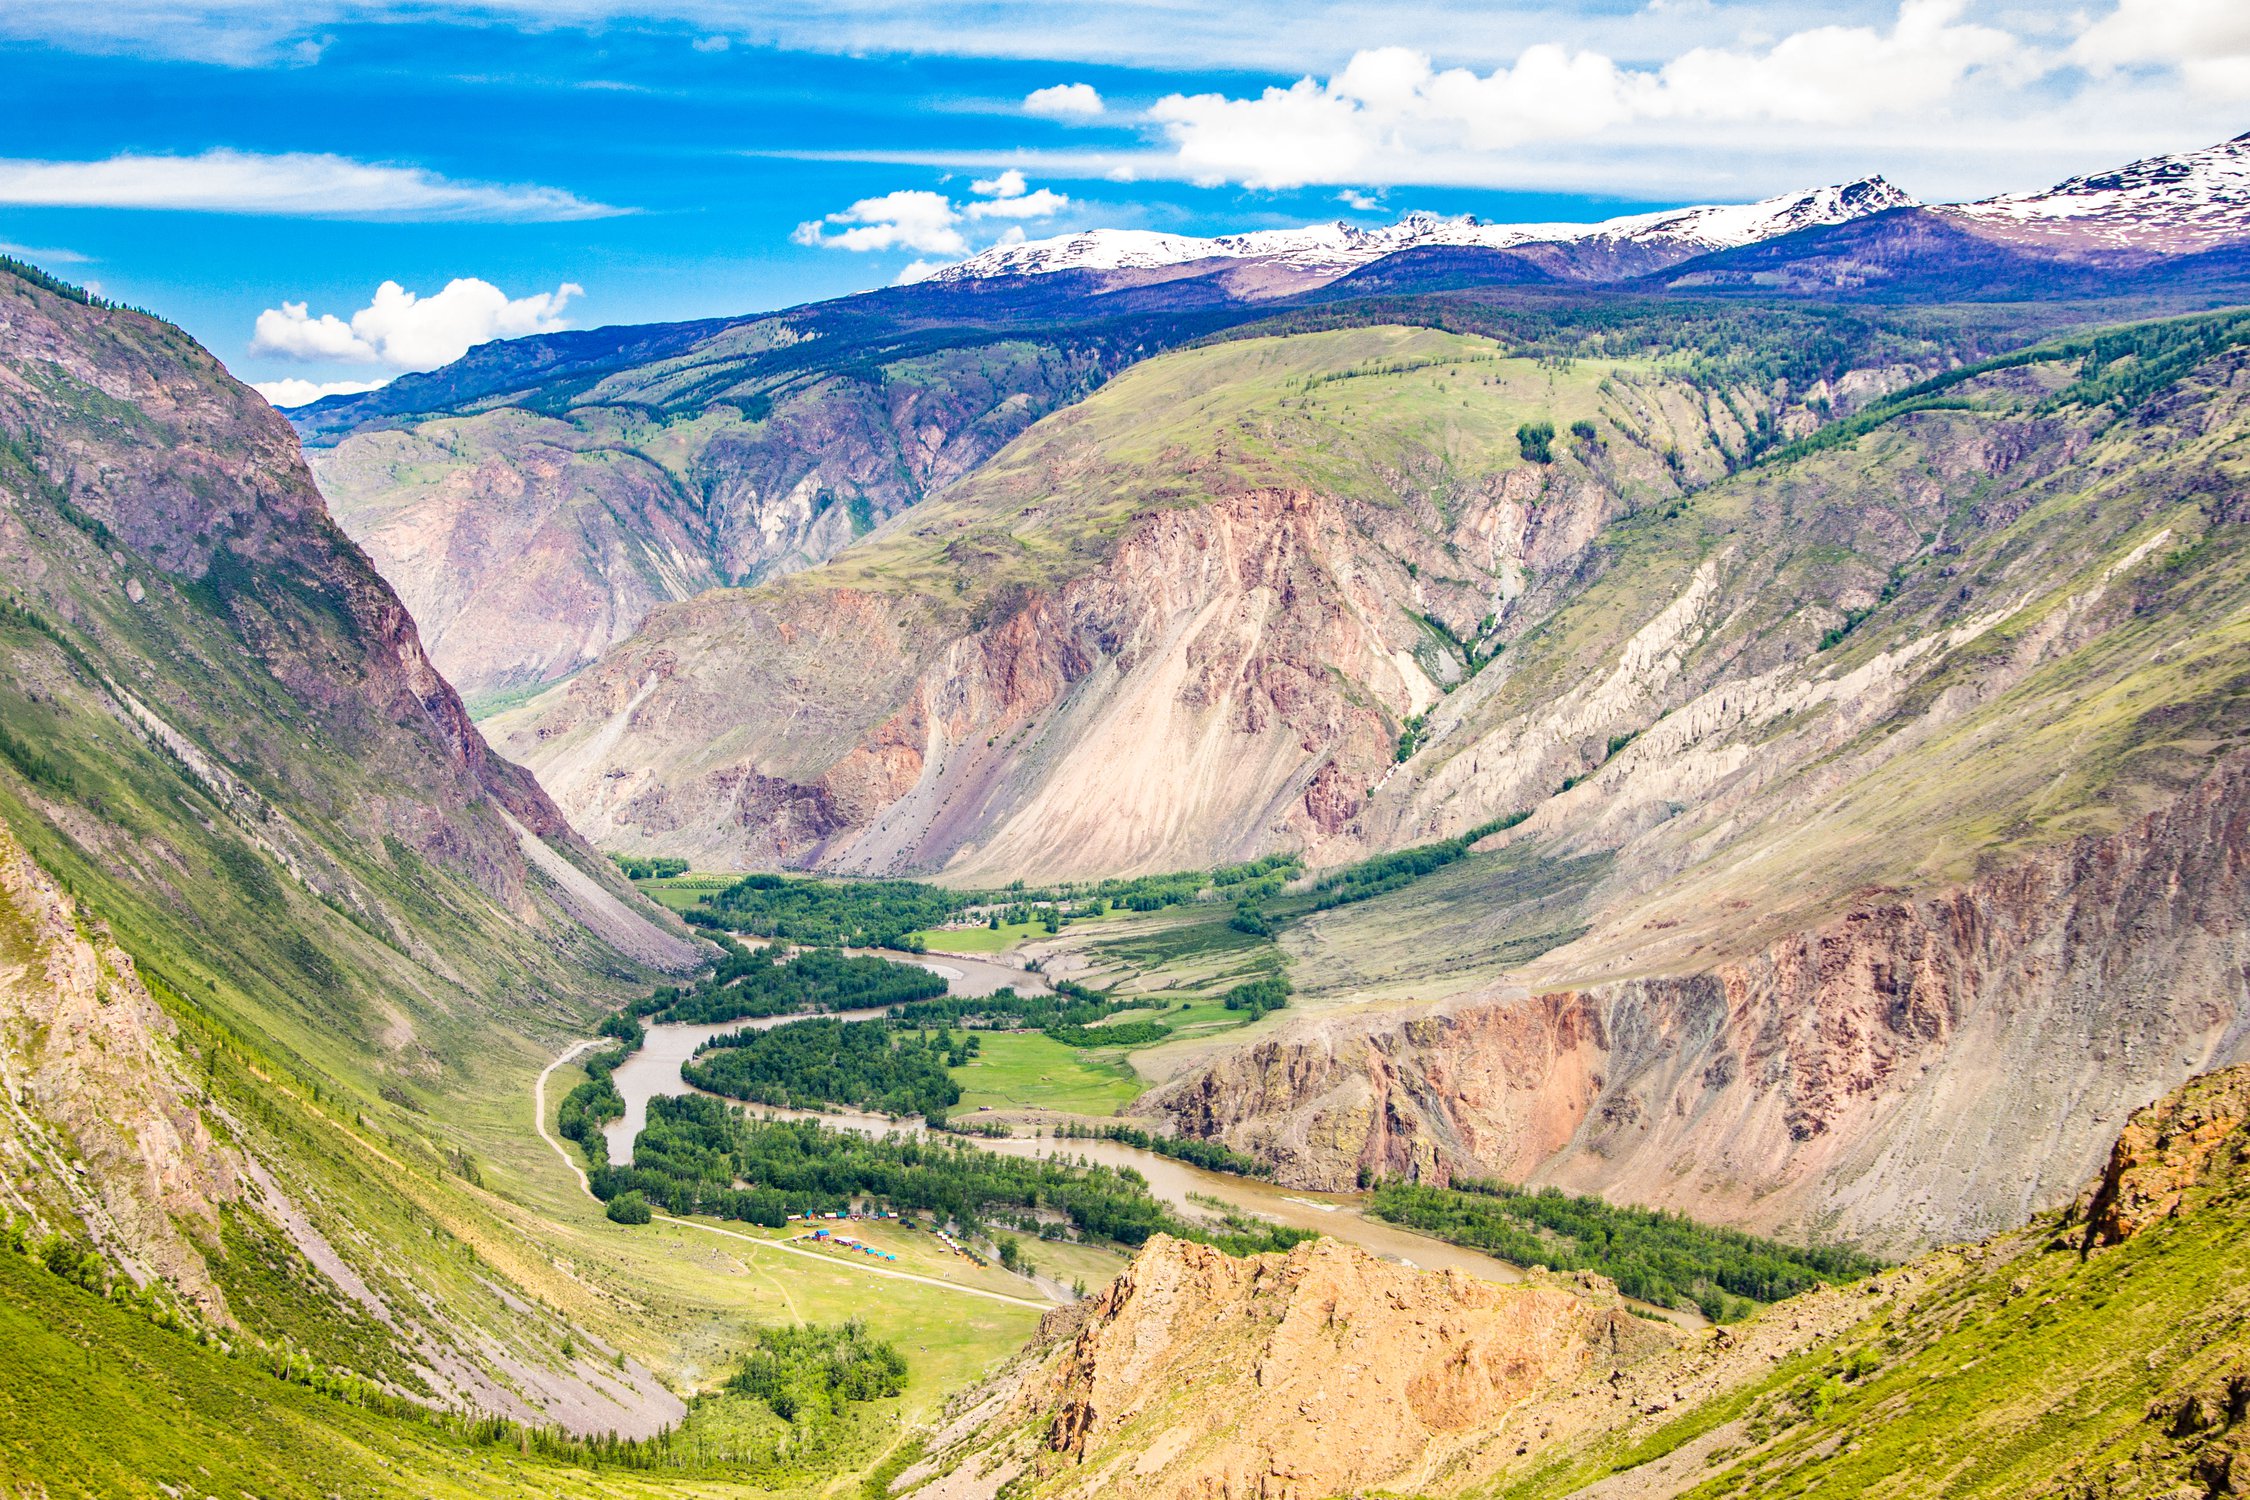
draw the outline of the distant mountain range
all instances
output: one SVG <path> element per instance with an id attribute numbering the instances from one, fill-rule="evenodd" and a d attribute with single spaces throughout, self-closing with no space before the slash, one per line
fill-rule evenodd
<path id="1" fill-rule="evenodd" d="M 1566 279 L 1616 279 L 1717 251 L 1733 250 L 1896 211 L 1919 209 L 1982 237 L 2068 248 L 2181 254 L 2204 250 L 2250 235 L 2250 134 L 2193 152 L 2153 157 L 2113 170 L 2069 179 L 2041 192 L 2007 194 L 1969 203 L 1927 207 L 1879 175 L 1742 204 L 1693 206 L 1589 223 L 1495 224 L 1473 217 L 1410 213 L 1391 225 L 1365 229 L 1342 221 L 1205 238 L 1132 229 L 1095 229 L 1035 241 L 1000 245 L 930 273 L 926 280 L 942 283 L 1067 272 L 1129 273 L 1186 267 L 1208 270 L 1256 265 L 1282 272 L 1274 291 L 1297 291 L 1402 253 L 1438 248 L 1541 252 L 1531 258 L 1547 273 Z"/>
<path id="2" fill-rule="evenodd" d="M 1511 250 L 1526 246 L 1587 246 L 1609 251 L 1628 246 L 1672 253 L 1677 258 L 1756 242 L 1916 203 L 1911 196 L 1878 176 L 1745 204 L 1698 206 L 1616 218 L 1592 224 L 1490 224 L 1472 215 L 1442 216 L 1416 211 L 1387 226 L 1367 230 L 1340 220 L 1312 226 L 1203 238 L 1132 229 L 1098 229 L 1024 243 L 1000 245 L 932 273 L 928 279 L 941 282 L 1069 271 L 1133 271 L 1214 261 L 1259 261 L 1298 271 L 1338 275 L 1403 251 L 1440 246 Z M 1602 260 L 1582 263 L 1589 274 Z"/>

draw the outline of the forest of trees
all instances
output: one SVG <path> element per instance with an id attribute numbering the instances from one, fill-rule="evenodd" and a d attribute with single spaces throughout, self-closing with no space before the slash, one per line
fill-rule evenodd
<path id="1" fill-rule="evenodd" d="M 1028 888 L 1019 883 L 1002 892 L 979 895 L 972 904 L 1009 904 L 1012 908 L 1034 903 L 1094 910 L 1112 906 L 1135 912 L 1154 911 L 1211 898 L 1235 901 L 1273 894 L 1302 872 L 1301 860 L 1296 854 L 1277 854 L 1211 870 L 1193 870 Z"/>
<path id="2" fill-rule="evenodd" d="M 630 880 L 668 879 L 687 873 L 690 863 L 683 858 L 614 854 L 610 857 Z"/>
<path id="3" fill-rule="evenodd" d="M 1449 1190 L 1387 1178 L 1374 1184 L 1369 1213 L 1519 1265 L 1543 1265 L 1555 1270 L 1591 1270 L 1612 1278 L 1626 1295 L 1667 1308 L 1693 1304 L 1716 1322 L 1741 1315 L 1753 1304 L 1780 1300 L 1823 1282 L 1853 1279 L 1881 1268 L 1881 1262 L 1844 1247 L 1796 1247 L 1654 1209 L 1614 1205 L 1598 1197 L 1573 1196 L 1552 1188 L 1533 1191 L 1503 1183 L 1461 1178 Z"/>
<path id="4" fill-rule="evenodd" d="M 1321 877 L 1310 886 L 1311 911 L 1319 911 L 1362 901 L 1406 886 L 1464 857 L 1474 844 L 1491 835 L 1522 822 L 1530 814 L 1522 812 L 1491 820 L 1454 838 L 1377 855 Z"/>
<path id="5" fill-rule="evenodd" d="M 1015 1217 L 1044 1209 L 1060 1215 L 1082 1235 L 1132 1247 L 1161 1231 L 1210 1243 L 1238 1254 L 1285 1248 L 1311 1236 L 1307 1232 L 1245 1219 L 1207 1226 L 1181 1219 L 1154 1197 L 1138 1173 L 1084 1162 L 996 1155 L 947 1137 L 874 1139 L 811 1122 L 748 1118 L 720 1099 L 689 1096 L 654 1099 L 630 1167 L 603 1167 L 589 1174 L 597 1196 L 605 1200 L 633 1190 L 672 1212 L 705 1214 L 779 1227 L 790 1212 L 845 1212 L 861 1198 L 901 1212 L 923 1211 L 970 1226 L 1000 1212 Z"/>
<path id="6" fill-rule="evenodd" d="M 1030 888 L 1020 882 L 998 891 L 964 892 L 912 881 L 839 881 L 761 873 L 749 875 L 706 898 L 706 905 L 682 912 L 683 918 L 703 928 L 733 931 L 808 945 L 887 947 L 921 952 L 925 930 L 957 922 L 973 911 L 991 921 L 1043 921 L 1052 931 L 1074 917 L 1101 914 L 1113 907 L 1144 913 L 1211 898 L 1241 903 L 1275 895 L 1303 870 L 1297 854 L 1279 854 L 1220 868 Z"/>
<path id="7" fill-rule="evenodd" d="M 913 933 L 947 923 L 960 915 L 971 901 L 964 893 L 911 881 L 837 881 L 759 873 L 749 875 L 709 898 L 710 919 L 736 930 L 801 944 L 911 948 Z"/>
<path id="8" fill-rule="evenodd" d="M 727 967 L 728 975 L 678 993 L 656 1013 L 664 1020 L 703 1023 L 822 1010 L 869 1009 L 932 999 L 946 994 L 946 979 L 926 969 L 870 956 L 848 956 L 834 949 L 809 947 L 778 963 L 764 950 L 749 950 L 754 960 Z"/>
<path id="9" fill-rule="evenodd" d="M 601 1133 L 604 1125 L 625 1115 L 625 1104 L 612 1079 L 614 1068 L 640 1044 L 637 1036 L 625 1047 L 592 1054 L 582 1063 L 587 1079 L 569 1092 L 561 1102 L 558 1119 L 559 1134 L 581 1145 L 591 1163 L 599 1164 L 607 1162 L 607 1145 Z"/>
<path id="10" fill-rule="evenodd" d="M 682 1076 L 695 1087 L 733 1098 L 787 1108 L 814 1108 L 830 1104 L 900 1116 L 938 1114 L 958 1101 L 962 1092 L 946 1069 L 964 1064 L 974 1048 L 974 1038 L 923 1032 L 883 1021 L 849 1022 L 820 1018 L 715 1038 L 682 1067 Z"/>
<path id="11" fill-rule="evenodd" d="M 1043 1034 L 1064 1045 L 1079 1048 L 1114 1046 L 1148 1046 L 1171 1035 L 1170 1028 L 1154 1020 L 1140 1020 L 1095 1026 L 1057 1025 L 1046 1027 Z"/>
<path id="12" fill-rule="evenodd" d="M 854 1320 L 835 1325 L 770 1326 L 758 1329 L 757 1342 L 728 1384 L 728 1391 L 761 1399 L 777 1416 L 802 1430 L 824 1427 L 842 1414 L 846 1404 L 898 1396 L 904 1389 L 909 1365 L 893 1344 L 871 1337 L 862 1322 Z"/>
<path id="13" fill-rule="evenodd" d="M 1243 983 L 1228 991 L 1222 1000 L 1224 1008 L 1231 1011 L 1248 1011 L 1253 1023 L 1268 1012 L 1286 1007 L 1293 988 L 1284 976 L 1274 975 Z"/>
<path id="14" fill-rule="evenodd" d="M 1121 1011 L 1147 1008 L 1147 1001 L 1115 1001 L 1090 988 L 1066 980 L 1056 982 L 1054 994 L 1021 994 L 1007 987 L 984 996 L 946 996 L 897 1005 L 891 1013 L 898 1019 L 919 1026 L 966 1026 L 996 1030 L 1043 1030 L 1055 1026 L 1087 1026 Z"/>

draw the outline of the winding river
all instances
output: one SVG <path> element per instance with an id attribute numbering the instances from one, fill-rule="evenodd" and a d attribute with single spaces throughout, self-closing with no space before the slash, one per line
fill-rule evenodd
<path id="1" fill-rule="evenodd" d="M 1027 1157 L 1055 1154 L 1138 1170 L 1157 1197 L 1186 1217 L 1208 1217 L 1208 1205 L 1192 1201 L 1193 1194 L 1268 1220 L 1323 1233 L 1394 1261 L 1427 1269 L 1454 1269 L 1495 1282 L 1521 1279 L 1515 1268 L 1490 1257 L 1368 1217 L 1361 1206 L 1361 1195 L 1301 1192 L 1254 1179 L 1206 1171 L 1162 1155 L 1114 1141 L 965 1135 L 956 1138 L 997 1153 Z M 643 1047 L 613 1073 L 613 1082 L 625 1101 L 625 1116 L 604 1128 L 611 1161 L 628 1161 L 634 1139 L 645 1124 L 650 1098 L 689 1093 L 680 1068 L 707 1039 L 731 1032 L 767 1029 L 809 1017 L 791 1015 L 711 1024 L 668 1023 L 648 1026 Z M 848 1111 L 804 1112 L 756 1106 L 762 1113 L 819 1120 L 829 1126 L 870 1135 L 925 1133 L 923 1122 Z M 884 1013 L 876 1009 L 831 1013 L 842 1019 L 869 1019 Z"/>

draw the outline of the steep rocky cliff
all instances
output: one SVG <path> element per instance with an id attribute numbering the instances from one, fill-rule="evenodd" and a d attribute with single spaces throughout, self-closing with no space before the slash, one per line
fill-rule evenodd
<path id="1" fill-rule="evenodd" d="M 1187 1133 L 1214 1136 L 1279 1162 L 1285 1181 L 1346 1189 L 1367 1174 L 1524 1179 L 1898 1250 L 1981 1234 L 2063 1200 L 2093 1171 L 2124 1113 L 2191 1074 L 2250 1056 L 2250 880 L 2250 760 L 2236 754 L 2179 800 L 2121 834 L 2082 838 L 1950 891 L 1860 905 L 1831 921 L 1710 969 L 1541 993 L 1473 997 L 1370 1017 L 1348 1012 L 1318 1017 L 1224 1059 L 1152 1100 Z"/>
<path id="2" fill-rule="evenodd" d="M 570 675 L 631 634 L 653 607 L 721 585 L 787 573 L 824 559 L 890 516 L 956 481 L 1041 416 L 1080 397 L 1161 334 L 1145 328 L 1038 328 L 1018 337 L 971 327 L 945 335 L 855 336 L 818 311 L 726 324 L 619 369 L 559 379 L 558 387 L 521 393 L 512 387 L 420 413 L 382 416 L 341 432 L 311 416 L 314 468 L 338 519 L 368 551 L 421 623 L 438 666 L 474 699 L 521 692 Z"/>
<path id="3" fill-rule="evenodd" d="M 2249 612 L 2238 473 L 2245 442 L 2243 361 L 2226 350 L 2126 415 L 2057 399 L 2064 370 L 1959 386 L 1990 409 L 1915 415 L 1852 446 L 1847 464 L 1819 455 L 1701 492 L 1693 548 L 1622 538 L 1609 572 L 1427 719 L 1427 742 L 1368 813 L 1438 832 L 1528 805 L 1529 819 L 1418 890 L 1304 919 L 1283 940 L 1316 1003 L 1342 1007 L 1164 1097 L 1189 1125 L 1273 1149 L 1308 1181 L 1351 1182 L 1361 1170 L 1472 1170 L 1571 1183 L 1764 1225 L 1869 1237 L 1902 1249 L 2016 1220 L 2092 1170 L 2106 1123 L 2198 1068 L 2241 1056 L 2245 906 L 2240 642 Z M 1590 870 L 1526 902 L 1527 870 Z"/>
<path id="4" fill-rule="evenodd" d="M 176 328 L 30 277 L 0 274 L 0 1146 L 0 1192 L 12 1247 L 29 1240 L 79 1282 L 114 1277 L 145 1309 L 243 1353 L 281 1350 L 288 1367 L 367 1381 L 399 1397 L 591 1430 L 652 1431 L 680 1409 L 643 1368 L 575 1368 L 569 1326 L 550 1299 L 557 1272 L 478 1188 L 459 1107 L 632 984 L 698 961 L 695 946 L 572 833 L 534 780 L 492 752 L 427 657 L 400 601 L 329 519 L 286 424 Z"/>
<path id="5" fill-rule="evenodd" d="M 923 1460 L 892 1491 L 929 1500 L 1114 1493 L 1170 1499 L 1384 1493 L 1661 1500 L 1674 1495 L 1825 1493 L 2119 1500 L 2236 1493 L 2243 1472 L 2250 1310 L 2240 1293 L 2250 1151 L 2246 1068 L 2201 1077 L 2131 1117 L 2082 1203 L 1851 1284 L 1818 1288 L 1727 1326 L 1686 1333 L 1625 1315 L 1595 1277 L 1511 1287 L 1397 1267 L 1325 1241 L 1245 1262 L 1159 1239 L 1089 1304 L 1050 1317 L 1019 1360 L 958 1399 Z"/>

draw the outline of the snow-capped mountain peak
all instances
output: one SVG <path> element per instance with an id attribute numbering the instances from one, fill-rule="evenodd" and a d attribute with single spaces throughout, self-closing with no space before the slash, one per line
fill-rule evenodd
<path id="1" fill-rule="evenodd" d="M 1878 176 L 1744 204 L 1698 206 L 1623 217 L 1590 224 L 1492 224 L 1468 215 L 1448 217 L 1417 210 L 1386 226 L 1363 228 L 1340 221 L 1211 237 L 1186 236 L 1144 230 L 1100 229 L 995 247 L 932 273 L 931 280 L 952 281 L 1070 271 L 1126 271 L 1209 261 L 1258 261 L 1305 273 L 1340 274 L 1402 250 L 1433 245 L 1509 249 L 1537 244 L 1639 246 L 1690 254 L 1731 247 L 1914 204 L 1914 199 Z"/>
<path id="2" fill-rule="evenodd" d="M 2072 178 L 2041 192 L 2002 195 L 1940 210 L 1987 233 L 2012 238 L 2059 240 L 2091 248 L 2134 249 L 2179 253 L 2250 237 L 2250 133 L 2197 151 L 2148 158 L 2111 170 Z"/>

